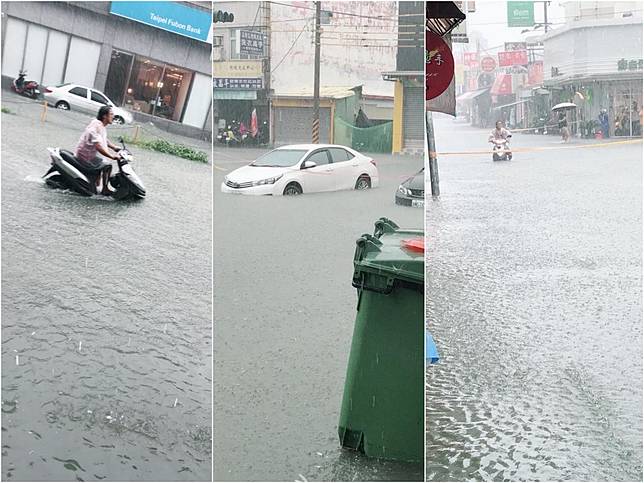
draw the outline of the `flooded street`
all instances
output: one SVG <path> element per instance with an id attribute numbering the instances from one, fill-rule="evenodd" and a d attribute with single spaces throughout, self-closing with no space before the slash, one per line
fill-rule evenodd
<path id="1" fill-rule="evenodd" d="M 104 197 L 89 199 L 69 193 L 47 189 L 38 179 L 49 166 L 47 146 L 58 146 L 72 150 L 91 116 L 50 110 L 45 124 L 39 122 L 42 106 L 31 103 L 15 104 L 3 102 L 14 114 L 2 114 L 2 480 L 154 481 L 177 480 L 205 481 L 211 479 L 211 386 L 212 382 L 211 199 L 212 166 L 133 147 L 134 167 L 146 185 L 149 196 L 139 203 L 120 203 Z M 209 143 L 176 137 L 179 142 L 192 143 L 210 154 Z M 114 143 L 123 129 L 108 126 L 108 135 Z M 14 94 L 2 92 L 10 100 L 18 98 Z"/>
<path id="2" fill-rule="evenodd" d="M 356 290 L 351 286 L 355 240 L 364 233 L 373 233 L 374 221 L 384 216 L 407 228 L 422 228 L 423 209 L 395 206 L 394 196 L 400 182 L 422 168 L 422 157 L 375 155 L 382 185 L 374 190 L 310 194 L 297 197 L 258 197 L 221 194 L 220 187 L 226 173 L 255 159 L 261 150 L 221 149 L 215 146 L 215 343 L 215 392 L 214 459 L 216 480 L 314 481 L 423 480 L 423 466 L 373 460 L 340 449 L 337 427 L 356 310 Z"/>
<path id="3" fill-rule="evenodd" d="M 427 369 L 427 479 L 438 481 L 492 480 L 573 481 L 642 481 L 642 144 L 601 145 L 599 141 L 574 140 L 564 149 L 519 152 L 521 148 L 562 146 L 557 136 L 515 134 L 512 145 L 516 151 L 514 161 L 493 163 L 490 154 L 439 156 L 441 200 L 429 203 L 427 214 L 428 259 L 427 298 L 429 324 L 442 360 Z M 437 151 L 486 150 L 489 130 L 476 129 L 437 114 L 435 121 Z"/>

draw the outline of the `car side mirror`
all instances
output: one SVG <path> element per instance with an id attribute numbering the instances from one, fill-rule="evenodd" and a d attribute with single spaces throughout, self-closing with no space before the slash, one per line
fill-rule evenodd
<path id="1" fill-rule="evenodd" d="M 305 161 L 302 167 L 302 169 L 308 169 L 316 167 L 318 165 L 313 161 L 308 160 L 306 161 Z"/>

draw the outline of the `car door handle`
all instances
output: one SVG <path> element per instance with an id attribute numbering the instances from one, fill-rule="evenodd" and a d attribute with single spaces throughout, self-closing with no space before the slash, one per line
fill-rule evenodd
<path id="1" fill-rule="evenodd" d="M 358 167 L 359 165 L 357 162 L 356 164 L 352 164 L 352 167 Z"/>

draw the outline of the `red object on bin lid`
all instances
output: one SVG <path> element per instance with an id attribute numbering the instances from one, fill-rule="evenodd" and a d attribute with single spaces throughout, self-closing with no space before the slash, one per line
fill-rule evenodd
<path id="1" fill-rule="evenodd" d="M 418 237 L 413 239 L 403 240 L 402 243 L 402 247 L 415 252 L 424 253 L 425 249 L 425 237 Z"/>

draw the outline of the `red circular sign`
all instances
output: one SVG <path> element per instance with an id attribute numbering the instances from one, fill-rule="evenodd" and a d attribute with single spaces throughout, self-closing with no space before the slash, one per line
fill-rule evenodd
<path id="1" fill-rule="evenodd" d="M 441 37 L 428 30 L 427 29 L 426 34 L 425 80 L 426 82 L 426 100 L 430 100 L 437 97 L 444 92 L 451 83 L 454 73 L 454 61 L 452 53 L 449 47 Z"/>
<path id="2" fill-rule="evenodd" d="M 496 68 L 496 62 L 495 58 L 490 56 L 486 56 L 481 59 L 481 70 L 484 72 L 491 72 L 495 70 Z"/>

